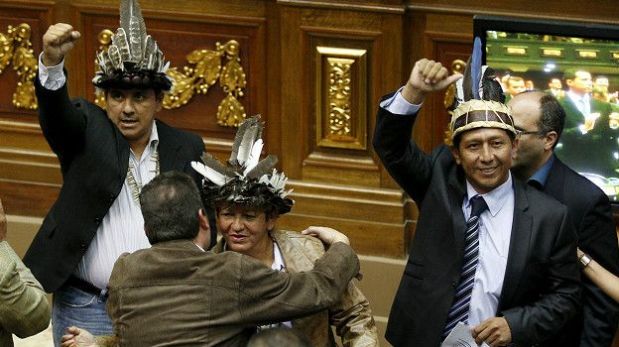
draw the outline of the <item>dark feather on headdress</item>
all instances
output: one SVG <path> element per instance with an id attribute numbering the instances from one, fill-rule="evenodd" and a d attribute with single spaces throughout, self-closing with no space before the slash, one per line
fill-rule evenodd
<path id="1" fill-rule="evenodd" d="M 271 173 L 276 164 L 277 164 L 278 160 L 277 156 L 273 155 L 269 155 L 262 160 L 249 172 L 248 171 L 247 177 L 253 179 L 259 179 L 263 175 Z"/>

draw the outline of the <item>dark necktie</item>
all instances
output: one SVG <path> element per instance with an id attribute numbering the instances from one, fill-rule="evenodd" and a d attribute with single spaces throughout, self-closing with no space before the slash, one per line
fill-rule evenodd
<path id="1" fill-rule="evenodd" d="M 475 195 L 471 200 L 472 209 L 471 214 L 466 223 L 466 230 L 464 244 L 464 256 L 460 279 L 452 305 L 449 311 L 445 328 L 443 332 L 443 337 L 446 337 L 456 325 L 459 322 L 467 323 L 470 302 L 478 260 L 479 248 L 479 217 L 488 207 L 484 199 L 479 195 Z"/>

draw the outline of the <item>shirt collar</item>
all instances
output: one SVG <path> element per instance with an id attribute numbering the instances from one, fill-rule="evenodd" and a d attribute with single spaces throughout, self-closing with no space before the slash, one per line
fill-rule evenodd
<path id="1" fill-rule="evenodd" d="M 544 187 L 548 178 L 551 169 L 554 162 L 554 153 L 546 162 L 543 166 L 536 171 L 527 181 L 528 182 L 535 182 L 539 183 L 541 187 Z"/>
<path id="2" fill-rule="evenodd" d="M 501 210 L 510 194 L 514 194 L 512 177 L 510 172 L 508 172 L 508 178 L 505 182 L 489 192 L 484 194 L 479 194 L 473 187 L 466 179 L 467 193 L 467 197 L 465 203 L 465 208 L 468 210 L 471 206 L 470 199 L 477 195 L 481 195 L 484 199 L 488 207 L 490 214 L 494 217 Z"/>
<path id="3" fill-rule="evenodd" d="M 149 147 L 153 150 L 155 149 L 159 141 L 157 126 L 157 124 L 155 120 L 153 120 L 153 124 L 149 140 Z"/>
<path id="4" fill-rule="evenodd" d="M 194 241 L 194 245 L 199 248 L 202 252 L 206 252 L 205 249 L 200 246 L 196 243 Z"/>
<path id="5" fill-rule="evenodd" d="M 582 101 L 586 103 L 589 102 L 589 94 L 579 95 L 573 92 L 568 90 L 566 93 L 571 100 L 575 102 Z"/>
<path id="6" fill-rule="evenodd" d="M 285 266 L 283 257 L 279 247 L 276 242 L 273 242 L 273 244 L 274 260 L 272 264 L 271 269 L 279 271 L 281 271 L 285 270 Z"/>

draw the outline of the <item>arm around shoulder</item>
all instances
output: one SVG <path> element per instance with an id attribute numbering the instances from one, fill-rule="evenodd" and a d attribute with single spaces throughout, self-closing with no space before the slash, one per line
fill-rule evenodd
<path id="1" fill-rule="evenodd" d="M 314 313 L 328 308 L 337 303 L 349 282 L 359 271 L 359 262 L 357 257 L 349 246 L 341 242 L 335 242 L 329 249 L 315 264 L 314 270 L 297 273 L 285 273 L 269 269 L 254 259 L 244 256 L 241 262 L 239 292 L 242 321 L 246 322 L 259 323 L 289 320 L 297 317 Z"/>

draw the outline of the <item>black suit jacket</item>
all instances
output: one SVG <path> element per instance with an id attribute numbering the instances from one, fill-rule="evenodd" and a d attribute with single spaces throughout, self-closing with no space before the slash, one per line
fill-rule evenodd
<path id="1" fill-rule="evenodd" d="M 44 136 L 60 161 L 63 183 L 58 198 L 49 211 L 24 258 L 24 262 L 49 293 L 57 290 L 75 270 L 95 235 L 97 228 L 120 192 L 127 174 L 130 149 L 129 144 L 101 108 L 83 99 L 70 100 L 65 86 L 54 92 L 41 87 L 37 76 L 36 89 L 40 112 L 39 119 Z M 200 160 L 204 149 L 203 142 L 199 136 L 172 128 L 157 120 L 160 166 L 161 172 L 174 170 L 183 171 L 191 175 L 199 182 L 198 175 L 190 166 L 190 160 Z"/>
<path id="2" fill-rule="evenodd" d="M 619 275 L 619 249 L 617 245 L 617 237 L 609 199 L 601 190 L 590 181 L 569 168 L 565 164 L 555 157 L 545 185 L 542 190 L 567 206 L 571 220 L 575 227 L 577 233 L 579 247 L 610 271 Z M 602 347 L 611 345 L 613 340 L 619 319 L 619 304 L 605 294 L 585 276 L 582 276 L 583 286 L 583 297 L 582 306 L 576 316 L 568 322 L 555 339 L 556 345 L 561 346 Z"/>
<path id="3" fill-rule="evenodd" d="M 387 340 L 395 346 L 438 346 L 459 278 L 463 257 L 465 222 L 461 207 L 466 191 L 463 171 L 455 162 L 447 146 L 437 147 L 430 156 L 424 153 L 409 139 L 415 117 L 394 115 L 380 108 L 374 139 L 374 147 L 390 174 L 416 202 L 420 210 L 418 223 L 403 276 L 390 313 L 386 336 Z M 555 200 L 514 179 L 515 204 L 514 217 L 507 266 L 497 314 L 505 317 L 510 327 L 514 344 L 518 346 L 527 346 L 540 343 L 556 331 L 575 313 L 580 297 L 579 272 L 575 255 L 576 240 L 574 232 L 569 223 L 566 208 Z"/>

